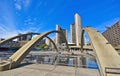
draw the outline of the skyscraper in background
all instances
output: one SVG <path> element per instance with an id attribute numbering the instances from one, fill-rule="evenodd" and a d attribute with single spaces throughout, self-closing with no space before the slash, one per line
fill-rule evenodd
<path id="1" fill-rule="evenodd" d="M 75 17 L 75 23 L 70 25 L 71 38 L 71 42 L 76 44 L 76 46 L 80 46 L 81 44 L 81 37 L 82 27 L 81 18 L 76 12 Z"/>
<path id="2" fill-rule="evenodd" d="M 72 43 L 76 43 L 76 33 L 75 28 L 75 24 L 71 24 L 70 27 L 70 32 L 71 36 L 70 34 L 71 40 Z"/>
<path id="3" fill-rule="evenodd" d="M 65 41 L 61 34 L 57 33 L 56 34 L 56 44 L 66 43 L 65 42 Z M 56 27 L 57 32 L 58 31 L 62 31 L 66 38 L 67 39 L 68 38 L 68 34 L 67 30 L 62 28 L 57 24 Z"/>

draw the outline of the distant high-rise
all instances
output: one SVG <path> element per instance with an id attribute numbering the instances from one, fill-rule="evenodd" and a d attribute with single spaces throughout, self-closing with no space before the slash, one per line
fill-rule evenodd
<path id="1" fill-rule="evenodd" d="M 71 39 L 71 41 L 72 43 L 76 43 L 76 35 L 75 24 L 71 24 L 70 27 Z"/>
<path id="2" fill-rule="evenodd" d="M 81 35 L 82 27 L 81 18 L 76 12 L 75 17 L 75 23 L 71 25 L 70 24 L 71 37 L 71 42 L 76 44 L 78 46 L 82 45 L 81 44 Z"/>
<path id="3" fill-rule="evenodd" d="M 26 41 L 29 40 L 27 41 L 31 40 L 32 36 L 32 34 L 28 35 L 26 35 L 22 36 L 17 39 L 19 41 Z M 17 35 L 20 36 L 22 34 L 20 33 Z M 32 32 L 27 32 L 30 33 Z"/>
<path id="4" fill-rule="evenodd" d="M 66 43 L 65 42 L 65 41 L 61 34 L 57 33 L 56 34 L 56 44 Z M 57 31 L 62 31 L 66 38 L 66 40 L 68 36 L 66 35 L 68 34 L 66 29 L 61 28 L 57 23 L 56 28 Z"/>
<path id="5" fill-rule="evenodd" d="M 49 47 L 51 44 L 51 43 L 49 39 L 47 38 L 46 37 L 45 44 L 47 44 Z"/>
<path id="6" fill-rule="evenodd" d="M 109 42 L 111 44 L 114 46 L 116 46 L 120 45 L 120 21 L 117 22 L 117 23 L 110 27 L 108 27 L 108 28 L 104 33 L 103 31 L 103 35 Z"/>

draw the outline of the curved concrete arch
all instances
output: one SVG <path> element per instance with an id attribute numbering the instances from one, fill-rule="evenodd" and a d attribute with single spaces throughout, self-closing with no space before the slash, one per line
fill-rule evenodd
<path id="1" fill-rule="evenodd" d="M 47 36 L 46 36 L 50 41 L 50 43 L 51 41 L 54 46 L 57 52 L 58 52 L 58 49 L 56 45 L 52 39 Z"/>
<path id="2" fill-rule="evenodd" d="M 5 43 L 17 38 L 27 35 L 35 34 L 39 35 L 41 33 L 34 33 L 30 32 L 32 33 L 22 34 L 18 36 L 15 36 L 7 39 L 0 42 L 0 46 L 4 44 L 5 44 Z M 63 32 L 57 31 L 53 31 L 62 35 L 66 42 L 65 41 L 68 51 L 69 49 L 69 48 L 66 37 L 64 36 Z M 46 36 L 53 44 L 56 50 L 57 52 L 58 50 L 53 40 L 52 40 Z"/>
<path id="3" fill-rule="evenodd" d="M 28 33 L 26 34 L 20 34 L 22 35 L 12 37 L 7 39 L 0 42 L 0 46 L 14 39 L 27 35 L 36 34 L 36 35 L 40 35 L 40 33 Z M 53 40 L 47 36 L 45 37 L 48 38 L 50 41 L 50 43 L 51 41 L 54 46 L 57 52 L 58 52 L 58 49 Z"/>
<path id="4" fill-rule="evenodd" d="M 36 34 L 41 34 L 39 33 L 26 33 L 28 34 L 23 34 L 12 37 L 4 40 L 0 42 L 0 46 L 4 44 L 5 44 L 5 43 L 17 38 L 27 35 Z"/>
<path id="5" fill-rule="evenodd" d="M 49 31 L 51 32 L 47 32 L 43 34 L 37 36 L 30 41 L 28 42 L 22 47 L 13 54 L 9 59 L 11 61 L 9 61 L 2 65 L 0 65 L 0 69 L 1 71 L 10 69 L 15 67 L 19 65 L 21 61 L 25 58 L 33 47 L 46 36 L 50 34 L 55 32 L 59 33 L 63 35 L 60 31 Z M 64 38 L 66 37 L 64 36 L 63 36 Z M 67 41 L 66 42 L 67 44 Z M 69 50 L 69 47 L 68 48 Z"/>
<path id="6" fill-rule="evenodd" d="M 84 42 L 84 33 L 85 31 L 83 27 L 81 35 L 81 52 L 83 52 L 83 48 Z"/>
<path id="7" fill-rule="evenodd" d="M 120 68 L 120 59 L 119 61 L 120 57 L 116 51 L 111 45 L 112 44 L 108 44 L 108 41 L 103 37 L 105 36 L 103 36 L 96 30 L 90 27 L 86 27 L 88 28 L 83 29 L 82 34 L 83 37 L 84 31 L 85 33 L 86 31 L 90 39 L 93 49 L 93 50 L 96 54 L 96 57 L 100 71 L 101 76 L 118 76 L 115 74 L 109 74 L 109 71 L 106 72 L 106 68 L 117 68 L 115 69 Z M 81 38 L 82 39 L 81 42 L 82 43 L 81 47 L 83 50 L 83 40 L 82 42 L 83 38 L 82 36 Z M 113 69 L 111 70 L 114 72 L 119 72 Z"/>

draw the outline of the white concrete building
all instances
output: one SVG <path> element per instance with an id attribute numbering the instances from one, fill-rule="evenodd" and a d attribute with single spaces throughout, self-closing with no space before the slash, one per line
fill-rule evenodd
<path id="1" fill-rule="evenodd" d="M 80 46 L 81 44 L 81 37 L 82 27 L 81 18 L 76 12 L 75 17 L 75 23 L 70 25 L 71 38 L 71 42 L 76 44 L 76 46 Z"/>

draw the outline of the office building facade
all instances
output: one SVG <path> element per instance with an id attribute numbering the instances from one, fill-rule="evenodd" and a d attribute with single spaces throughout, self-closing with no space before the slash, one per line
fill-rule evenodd
<path id="1" fill-rule="evenodd" d="M 57 33 L 56 34 L 56 44 L 66 43 L 65 42 L 65 41 L 61 34 Z M 68 33 L 67 30 L 62 28 L 57 24 L 56 26 L 56 30 L 59 31 L 63 32 L 63 33 L 66 38 L 66 41 L 68 37 Z"/>
<path id="2" fill-rule="evenodd" d="M 102 33 L 103 35 L 109 42 L 111 44 L 114 46 L 116 46 L 120 45 L 120 19 L 117 23 L 110 27 L 108 27 L 106 31 Z"/>

